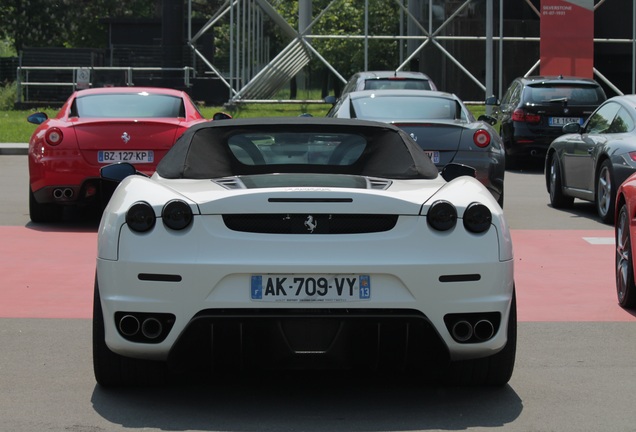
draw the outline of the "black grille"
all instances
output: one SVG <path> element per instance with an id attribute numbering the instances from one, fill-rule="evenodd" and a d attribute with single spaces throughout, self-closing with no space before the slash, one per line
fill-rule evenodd
<path id="1" fill-rule="evenodd" d="M 206 373 L 196 372 L 197 379 L 209 372 L 224 376 L 234 371 L 283 370 L 346 371 L 348 377 L 357 372 L 367 381 L 371 372 L 408 372 L 409 383 L 415 376 L 429 379 L 422 373 L 431 374 L 430 379 L 436 379 L 448 365 L 448 350 L 428 319 L 420 311 L 388 309 L 333 309 L 324 310 L 298 309 L 244 309 L 202 310 L 190 321 L 171 350 L 168 362 L 173 369 L 194 371 L 199 367 Z"/>
<path id="2" fill-rule="evenodd" d="M 398 219 L 398 215 L 355 214 L 234 214 L 223 216 L 225 224 L 230 230 L 245 232 L 271 234 L 357 234 L 389 231 L 394 227 Z"/>

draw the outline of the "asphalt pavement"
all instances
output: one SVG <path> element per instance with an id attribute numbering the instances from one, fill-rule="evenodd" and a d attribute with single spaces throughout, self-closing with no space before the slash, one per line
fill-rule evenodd
<path id="1" fill-rule="evenodd" d="M 28 173 L 26 156 L 1 156 L 0 161 L 0 239 L 0 390 L 0 432 L 88 432 L 140 430 L 149 431 L 274 431 L 413 432 L 420 431 L 585 432 L 636 431 L 636 414 L 632 407 L 636 381 L 636 312 L 625 311 L 616 304 L 613 274 L 613 228 L 600 222 L 591 203 L 577 201 L 570 210 L 551 208 L 541 167 L 507 172 L 505 210 L 515 244 L 515 279 L 518 292 L 519 320 L 517 362 L 510 384 L 499 389 L 421 386 L 406 377 L 354 377 L 314 373 L 246 375 L 211 383 L 186 382 L 170 387 L 107 390 L 96 385 L 92 371 L 91 346 L 91 302 L 97 223 L 33 224 L 28 217 Z M 25 152 L 27 146 L 1 145 L 0 151 Z"/>

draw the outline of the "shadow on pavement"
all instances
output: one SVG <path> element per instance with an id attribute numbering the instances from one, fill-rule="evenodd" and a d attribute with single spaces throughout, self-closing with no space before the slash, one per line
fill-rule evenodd
<path id="1" fill-rule="evenodd" d="M 44 223 L 39 223 L 29 222 L 24 226 L 31 230 L 45 232 L 97 232 L 101 217 L 101 212 L 94 208 L 90 207 L 73 207 L 69 206 L 64 208 L 62 220 L 58 222 Z"/>
<path id="2" fill-rule="evenodd" d="M 306 378 L 306 374 L 301 378 L 291 375 L 200 385 L 190 385 L 164 388 L 107 390 L 97 385 L 92 396 L 92 404 L 97 413 L 110 422 L 129 428 L 155 428 L 163 430 L 242 431 L 268 430 L 283 431 L 320 431 L 335 430 L 346 431 L 427 430 L 431 429 L 460 430 L 476 427 L 491 429 L 513 422 L 522 412 L 523 404 L 516 392 L 508 385 L 501 388 L 477 388 L 421 386 L 407 379 L 396 381 L 388 379 L 376 380 L 370 377 L 365 380 L 336 375 Z"/>

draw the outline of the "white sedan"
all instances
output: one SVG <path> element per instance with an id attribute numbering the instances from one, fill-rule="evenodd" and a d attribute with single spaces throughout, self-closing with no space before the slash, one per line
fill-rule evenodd
<path id="1" fill-rule="evenodd" d="M 103 179 L 121 181 L 104 212 L 99 231 L 93 326 L 93 352 L 96 381 L 103 386 L 152 384 L 185 370 L 217 371 L 291 368 L 369 371 L 398 369 L 439 382 L 464 385 L 505 385 L 514 369 L 517 325 L 511 237 L 500 206 L 469 167 L 451 164 L 440 173 L 425 153 L 406 133 L 390 124 L 326 118 L 229 119 L 197 125 L 187 130 L 162 160 L 151 178 L 138 174 L 132 165 L 123 163 L 102 168 Z"/>

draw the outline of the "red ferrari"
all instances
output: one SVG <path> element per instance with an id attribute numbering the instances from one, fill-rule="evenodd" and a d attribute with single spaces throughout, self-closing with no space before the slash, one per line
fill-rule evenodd
<path id="1" fill-rule="evenodd" d="M 139 87 L 110 87 L 76 91 L 68 99 L 55 117 L 49 119 L 45 113 L 36 113 L 29 116 L 27 121 L 39 125 L 32 135 L 29 145 L 29 205 L 30 217 L 33 222 L 51 222 L 61 219 L 63 205 L 100 205 L 101 188 L 100 179 L 100 168 L 107 164 L 123 161 L 133 163 L 140 170 L 149 174 L 154 172 L 157 164 L 182 133 L 191 125 L 207 121 L 190 98 L 185 92 L 172 89 Z"/>
<path id="2" fill-rule="evenodd" d="M 634 258 L 636 250 L 636 174 L 633 174 L 620 186 L 617 192 L 615 212 L 615 242 L 616 246 L 615 261 L 616 283 L 618 301 L 621 306 L 625 308 L 636 308 L 636 291 L 634 267 Z"/>

